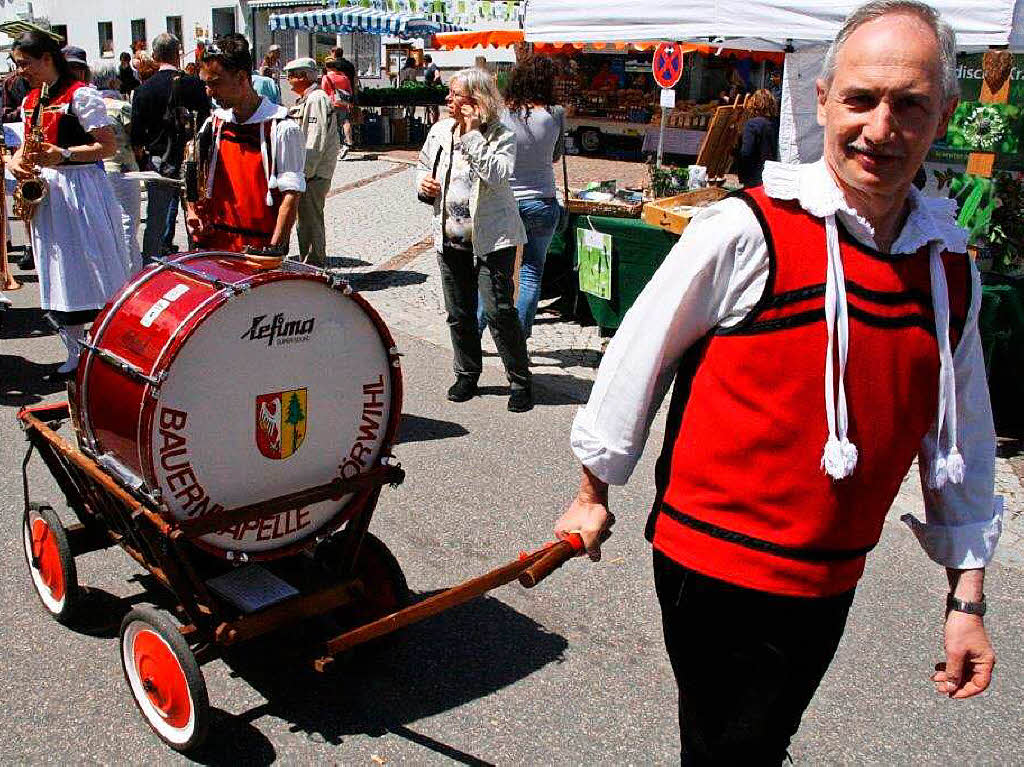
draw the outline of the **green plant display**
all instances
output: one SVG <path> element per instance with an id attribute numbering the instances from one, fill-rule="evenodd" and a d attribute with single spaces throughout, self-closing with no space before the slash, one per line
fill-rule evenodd
<path id="1" fill-rule="evenodd" d="M 1024 268 L 1024 179 L 1021 174 L 999 173 L 994 181 L 994 196 L 997 202 L 991 213 L 987 237 L 993 260 L 993 268 L 999 271 L 1010 272 L 1017 272 Z"/>
<path id="2" fill-rule="evenodd" d="M 937 171 L 935 174 L 941 189 L 947 181 L 949 185 L 949 196 L 958 202 L 959 208 L 957 223 L 968 230 L 971 242 L 976 244 L 982 240 L 987 233 L 991 215 L 997 204 L 992 179 L 965 173 L 940 175 Z"/>
<path id="3" fill-rule="evenodd" d="M 686 190 L 688 181 L 688 169 L 665 166 L 658 168 L 656 163 L 652 162 L 647 166 L 653 198 L 660 198 L 676 195 Z"/>
<path id="4" fill-rule="evenodd" d="M 1021 111 L 1019 106 L 1011 104 L 982 104 L 978 102 L 962 102 L 957 108 L 950 123 L 948 133 L 944 143 L 950 148 L 962 151 L 979 151 L 1013 155 L 1021 152 L 1020 138 L 1021 128 Z"/>

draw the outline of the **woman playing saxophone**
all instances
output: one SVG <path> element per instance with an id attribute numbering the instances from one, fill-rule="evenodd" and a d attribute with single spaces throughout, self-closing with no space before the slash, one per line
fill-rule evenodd
<path id="1" fill-rule="evenodd" d="M 77 367 L 80 340 L 84 339 L 85 327 L 130 274 L 130 255 L 121 230 L 120 210 L 100 161 L 116 152 L 116 138 L 100 94 L 75 78 L 56 40 L 45 34 L 33 31 L 24 33 L 13 45 L 12 56 L 19 72 L 28 80 L 31 90 L 23 103 L 26 142 L 16 151 L 8 166 L 21 188 L 23 202 L 31 209 L 31 236 L 39 276 L 40 302 L 67 347 L 67 360 L 56 370 L 55 377 L 67 376 Z M 49 102 L 41 96 L 45 85 Z M 49 192 L 40 192 L 42 182 Z"/>

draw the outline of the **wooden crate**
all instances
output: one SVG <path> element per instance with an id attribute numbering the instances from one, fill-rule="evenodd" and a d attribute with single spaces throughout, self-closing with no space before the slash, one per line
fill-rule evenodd
<path id="1" fill-rule="evenodd" d="M 662 228 L 679 235 L 689 223 L 689 217 L 672 211 L 675 206 L 686 205 L 695 206 L 713 203 L 726 197 L 728 193 L 720 187 L 709 187 L 691 191 L 665 198 L 661 198 L 645 204 L 642 214 L 642 219 L 645 223 Z"/>

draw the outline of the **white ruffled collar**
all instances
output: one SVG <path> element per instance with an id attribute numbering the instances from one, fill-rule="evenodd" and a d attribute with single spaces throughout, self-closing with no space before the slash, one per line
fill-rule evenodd
<path id="1" fill-rule="evenodd" d="M 849 439 L 849 418 L 845 385 L 845 373 L 849 351 L 849 320 L 845 273 L 837 225 L 840 220 L 851 234 L 866 245 L 874 246 L 873 227 L 850 206 L 821 159 L 815 163 L 802 165 L 767 162 L 762 175 L 765 194 L 775 199 L 797 200 L 803 209 L 815 217 L 824 219 L 826 262 L 825 289 L 825 316 L 827 336 L 824 370 L 826 420 L 828 432 L 821 461 L 822 468 L 835 482 L 849 477 L 858 465 L 858 449 Z M 956 386 L 949 335 L 949 312 L 948 291 L 941 256 L 943 249 L 959 253 L 966 251 L 967 233 L 955 224 L 956 201 L 927 198 L 911 187 L 909 215 L 891 253 L 914 253 L 927 244 L 929 251 L 929 269 L 940 366 L 937 417 L 937 452 L 928 471 L 929 485 L 940 489 L 946 482 L 961 483 L 964 475 L 964 461 L 957 444 Z"/>
<path id="2" fill-rule="evenodd" d="M 798 164 L 766 162 L 763 174 L 764 191 L 771 199 L 796 199 L 804 210 L 820 219 L 835 214 L 851 234 L 865 245 L 874 247 L 874 230 L 871 224 L 849 205 L 825 165 L 824 158 L 814 163 Z M 940 242 L 946 251 L 964 253 L 967 245 L 967 232 L 956 223 L 957 207 L 955 200 L 929 197 L 911 186 L 909 198 L 911 209 L 903 228 L 892 247 L 891 253 L 911 253 L 932 242 Z"/>

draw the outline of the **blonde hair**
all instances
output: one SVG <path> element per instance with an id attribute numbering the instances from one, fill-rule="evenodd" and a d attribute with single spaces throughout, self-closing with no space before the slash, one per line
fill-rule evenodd
<path id="1" fill-rule="evenodd" d="M 482 123 L 492 123 L 499 120 L 504 110 L 504 101 L 491 75 L 485 70 L 474 67 L 461 70 L 451 77 L 449 81 L 449 88 L 452 81 L 457 80 L 465 86 L 469 96 L 476 102 L 480 110 Z"/>
<path id="2" fill-rule="evenodd" d="M 755 92 L 746 103 L 746 110 L 751 117 L 757 116 L 774 117 L 778 115 L 778 107 L 774 96 L 768 89 L 760 89 Z"/>

